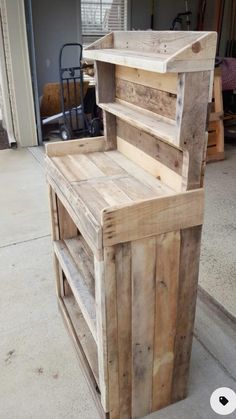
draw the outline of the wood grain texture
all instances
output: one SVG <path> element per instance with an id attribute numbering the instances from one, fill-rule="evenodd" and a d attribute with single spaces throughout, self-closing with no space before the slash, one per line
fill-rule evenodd
<path id="1" fill-rule="evenodd" d="M 131 343 L 132 339 L 131 322 L 131 247 L 130 243 L 126 243 L 116 246 L 116 272 L 117 294 L 117 312 L 118 328 L 119 372 L 119 393 L 120 409 L 119 418 L 126 419 L 131 419 L 131 388 L 132 380 L 131 376 L 132 372 L 131 363 L 132 347 Z"/>
<path id="2" fill-rule="evenodd" d="M 204 194 L 202 189 L 180 194 L 148 200 L 142 202 L 120 207 L 115 209 L 108 209 L 103 211 L 103 240 L 104 246 L 109 246 L 114 244 L 133 240 L 137 240 L 143 237 L 148 237 L 197 225 L 202 225 L 203 221 L 203 200 Z"/>
<path id="3" fill-rule="evenodd" d="M 113 33 L 113 45 L 103 48 L 102 43 L 97 43 L 95 48 L 88 48 L 84 53 L 85 58 L 88 58 L 111 63 L 118 65 L 142 69 L 149 71 L 151 70 L 159 73 L 174 72 L 194 72 L 204 70 L 208 70 L 212 71 L 214 68 L 214 61 L 216 49 L 216 42 L 217 36 L 216 32 L 193 32 L 179 31 L 178 34 L 172 31 L 166 31 L 162 32 L 154 31 L 119 31 Z"/>
<path id="4" fill-rule="evenodd" d="M 101 236 L 101 227 L 92 214 L 88 210 L 84 203 L 73 189 L 70 183 L 50 160 L 49 158 L 46 158 L 47 170 L 47 177 L 48 181 L 51 185 L 54 190 L 59 197 L 63 205 L 83 236 L 86 240 L 93 251 L 99 258 L 99 250 L 102 249 Z"/>
<path id="5" fill-rule="evenodd" d="M 117 136 L 116 131 L 117 133 L 116 124 L 116 116 L 104 110 L 103 113 L 103 114 L 104 134 L 106 143 L 106 151 L 116 149 L 117 143 Z"/>
<path id="6" fill-rule="evenodd" d="M 147 111 L 136 106 L 123 101 L 119 101 L 117 98 L 117 101 L 112 103 L 99 103 L 99 105 L 102 109 L 107 111 L 118 117 L 126 122 L 143 131 L 149 134 L 157 137 L 177 147 L 179 146 L 179 140 L 177 137 L 177 133 L 178 133 L 176 125 L 173 120 L 166 118 L 162 116 L 149 111 Z"/>
<path id="7" fill-rule="evenodd" d="M 51 186 L 52 185 L 48 185 L 49 196 L 50 208 L 51 221 L 52 231 L 52 239 L 55 240 L 60 240 L 59 223 L 57 204 L 57 197 L 55 192 Z M 65 296 L 64 295 L 64 285 L 62 269 L 61 268 L 54 252 L 53 253 L 53 261 L 55 273 L 56 285 L 56 291 L 57 297 Z"/>
<path id="8" fill-rule="evenodd" d="M 65 142 L 61 141 L 50 144 L 45 144 L 46 152 L 47 157 L 59 157 L 64 156 L 70 154 L 87 153 L 103 151 L 105 150 L 105 139 L 102 135 L 101 137 L 96 137 L 88 139 L 89 138 L 74 140 L 69 140 Z"/>
<path id="9" fill-rule="evenodd" d="M 180 263 L 178 301 L 175 346 L 174 369 L 172 383 L 172 403 L 186 397 L 187 393 L 188 378 L 192 344 L 197 292 L 200 253 L 201 231 L 201 226 L 196 226 L 182 231 L 181 232 Z"/>
<path id="10" fill-rule="evenodd" d="M 122 66 L 117 65 L 115 71 L 115 76 L 120 79 L 150 87 L 156 89 L 174 94 L 177 94 L 177 74 L 161 74 L 155 73 L 151 71 L 140 70 L 140 69 Z"/>
<path id="11" fill-rule="evenodd" d="M 211 75 L 209 71 L 204 72 L 186 73 L 179 76 L 178 92 L 177 111 L 176 116 L 179 133 L 179 139 L 180 145 L 184 151 L 183 170 L 182 176 L 183 180 L 182 186 L 183 190 L 188 190 L 198 188 L 201 184 L 202 164 L 206 157 L 206 126 L 208 106 L 208 97 L 210 85 Z"/>
<path id="12" fill-rule="evenodd" d="M 156 236 L 157 249 L 156 250 L 156 270 L 155 319 L 154 361 L 153 368 L 153 392 L 152 411 L 158 410 L 170 404 L 172 400 L 172 381 L 174 365 L 174 358 L 176 327 L 178 300 L 179 274 L 180 240 L 180 231 Z"/>
<path id="13" fill-rule="evenodd" d="M 109 409 L 110 419 L 115 419 L 119 418 L 120 406 L 119 375 L 119 351 L 117 331 L 118 329 L 117 302 L 116 275 L 115 247 L 105 247 L 104 251 L 105 286 L 105 303 L 106 307 L 107 343 L 108 365 L 109 404 Z"/>
<path id="14" fill-rule="evenodd" d="M 89 289 L 86 284 L 84 277 L 85 271 L 78 267 L 75 263 L 69 252 L 68 248 L 63 240 L 59 240 L 54 242 L 54 250 L 59 262 L 62 269 L 66 277 L 75 298 L 80 308 L 82 314 L 92 334 L 96 343 L 97 340 L 96 321 L 95 300 Z"/>
<path id="15" fill-rule="evenodd" d="M 152 391 L 153 369 L 153 351 L 154 335 L 155 313 L 155 274 L 156 252 L 156 237 L 136 241 L 131 243 L 132 255 L 132 414 L 131 418 L 138 418 L 146 415 L 151 412 L 152 406 Z"/>
<path id="16" fill-rule="evenodd" d="M 145 109 L 169 118 L 175 120 L 176 108 L 176 96 L 168 92 L 164 92 L 156 89 L 129 81 L 123 80 L 118 78 L 116 81 L 116 97 L 120 99 Z"/>
<path id="17" fill-rule="evenodd" d="M 63 205 L 58 196 L 57 199 L 57 210 L 59 226 L 59 235 L 60 239 L 69 239 L 74 237 L 78 235 L 78 230 L 75 224 L 69 215 L 66 209 Z"/>
<path id="18" fill-rule="evenodd" d="M 95 61 L 94 65 L 95 69 L 96 96 L 96 100 L 97 104 L 101 102 L 107 103 L 108 102 L 113 102 L 115 98 L 115 66 L 112 64 L 105 62 L 99 61 Z"/>
<path id="19" fill-rule="evenodd" d="M 167 143 L 162 141 L 161 139 L 139 130 L 133 126 L 123 121 L 119 118 L 117 118 L 117 136 L 129 142 L 129 143 L 143 151 L 151 157 L 157 160 L 179 175 L 182 173 L 183 155 L 182 151 L 177 148 L 172 146 Z M 174 178 L 174 172 L 173 175 Z"/>
<path id="20" fill-rule="evenodd" d="M 104 411 L 108 413 L 109 407 L 109 399 L 108 376 L 108 363 L 107 340 L 107 336 L 106 332 L 107 328 L 106 313 L 105 283 L 104 261 L 98 261 L 95 256 L 94 260 L 95 276 L 95 290 L 96 308 L 97 342 L 98 363 L 99 379 L 99 386 L 101 394 L 101 401 Z"/>

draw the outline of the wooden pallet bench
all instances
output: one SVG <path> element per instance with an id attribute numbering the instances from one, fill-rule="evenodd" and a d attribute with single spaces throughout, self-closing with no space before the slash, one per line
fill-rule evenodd
<path id="1" fill-rule="evenodd" d="M 71 336 L 98 407 L 98 415 L 111 419 L 139 418 L 186 397 L 192 341 L 197 290 L 201 232 L 204 213 L 203 177 L 205 165 L 207 137 L 207 113 L 209 105 L 217 34 L 202 32 L 114 32 L 87 48 L 85 57 L 95 59 L 97 102 L 104 112 L 104 137 L 81 139 L 47 145 L 47 176 L 50 192 L 53 241 L 58 303 L 67 328 Z"/>

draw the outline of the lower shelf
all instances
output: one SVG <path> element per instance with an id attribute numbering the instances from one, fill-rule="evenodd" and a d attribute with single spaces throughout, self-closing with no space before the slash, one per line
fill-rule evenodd
<path id="1" fill-rule="evenodd" d="M 90 388 L 98 410 L 99 417 L 103 419 L 108 419 L 110 415 L 105 413 L 102 407 L 100 398 L 98 369 L 97 348 L 96 344 L 77 304 L 73 295 L 58 299 L 58 304 L 67 330 L 73 342 L 85 377 Z"/>
<path id="2" fill-rule="evenodd" d="M 94 282 L 93 261 L 86 249 L 82 237 L 80 236 L 70 239 L 55 241 L 54 244 L 54 250 L 60 265 L 66 277 L 75 298 L 95 340 L 97 339 L 96 328 L 96 313 L 94 293 L 95 293 L 94 289 L 95 287 Z"/>
<path id="3" fill-rule="evenodd" d="M 97 384 L 99 383 L 98 368 L 97 350 L 97 346 L 89 329 L 86 322 L 83 317 L 83 316 L 73 295 L 62 298 L 66 308 L 77 339 L 77 343 L 83 350 L 85 356 L 89 364 Z"/>

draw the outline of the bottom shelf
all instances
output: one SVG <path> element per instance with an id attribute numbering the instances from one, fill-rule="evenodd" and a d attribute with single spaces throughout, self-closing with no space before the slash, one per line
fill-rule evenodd
<path id="1" fill-rule="evenodd" d="M 70 337 L 71 337 L 79 359 L 81 367 L 90 389 L 98 410 L 98 417 L 104 419 L 109 419 L 109 414 L 104 412 L 101 404 L 100 393 L 98 383 L 98 372 L 97 349 L 95 342 L 89 329 L 80 311 L 77 303 L 73 295 L 62 298 L 58 298 L 58 302 L 59 308 L 63 318 L 65 325 Z"/>
<path id="2" fill-rule="evenodd" d="M 63 302 L 65 305 L 68 315 L 73 327 L 74 331 L 76 335 L 76 339 L 77 343 L 82 350 L 87 361 L 90 367 L 92 373 L 97 385 L 99 384 L 98 363 L 97 350 L 97 346 L 84 318 L 75 299 L 73 295 L 63 297 Z"/>

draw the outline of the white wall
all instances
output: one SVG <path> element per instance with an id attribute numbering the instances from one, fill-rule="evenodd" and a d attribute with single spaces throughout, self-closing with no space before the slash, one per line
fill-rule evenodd
<path id="1" fill-rule="evenodd" d="M 79 42 L 80 35 L 79 26 L 78 28 L 79 18 L 78 0 L 32 0 L 33 24 L 34 28 L 35 46 L 37 72 L 39 92 L 41 96 L 44 84 L 52 82 L 58 82 L 59 78 L 58 67 L 59 51 L 62 44 L 69 42 Z M 70 59 L 71 65 L 73 65 L 74 54 L 72 53 L 68 58 Z"/>

